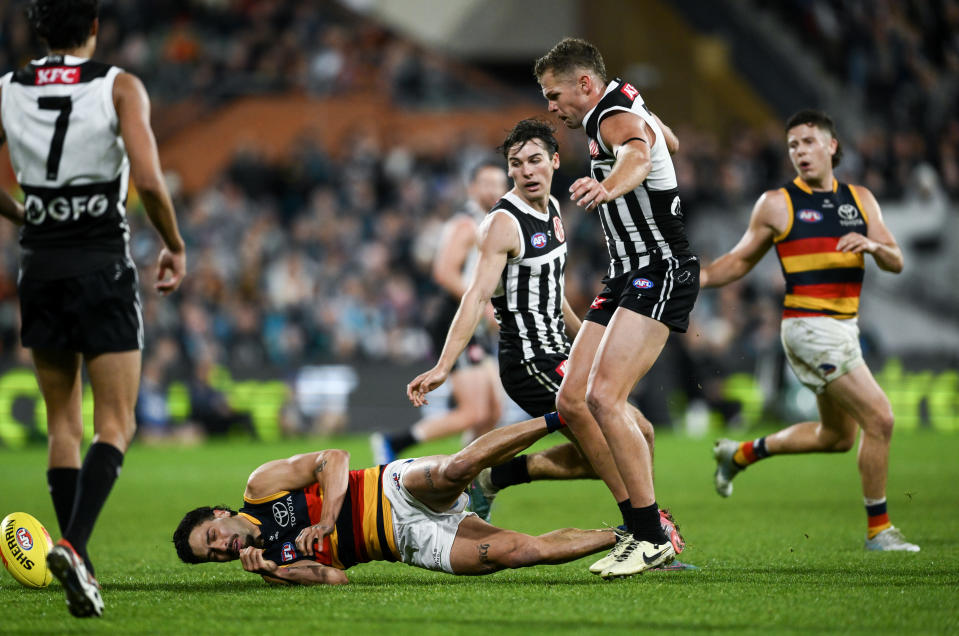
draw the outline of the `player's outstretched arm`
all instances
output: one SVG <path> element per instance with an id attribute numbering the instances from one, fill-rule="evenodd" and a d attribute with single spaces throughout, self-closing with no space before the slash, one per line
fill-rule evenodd
<path id="1" fill-rule="evenodd" d="M 469 341 L 485 311 L 486 307 L 496 288 L 509 255 L 519 251 L 519 239 L 515 224 L 506 214 L 493 213 L 486 218 L 480 227 L 479 256 L 470 282 L 462 298 L 447 335 L 443 350 L 436 365 L 428 371 L 418 376 L 407 385 L 407 395 L 412 404 L 418 407 L 428 403 L 425 395 L 444 383 L 456 360 Z"/>
<path id="2" fill-rule="evenodd" d="M 849 233 L 841 237 L 837 244 L 836 250 L 847 252 L 872 254 L 877 264 L 882 270 L 897 273 L 902 271 L 904 264 L 902 252 L 890 230 L 884 223 L 879 205 L 872 193 L 865 187 L 853 185 L 849 187 L 854 189 L 868 219 L 867 234 L 863 235 L 855 232 Z"/>
<path id="3" fill-rule="evenodd" d="M 318 540 L 322 543 L 323 538 L 332 533 L 347 490 L 350 454 L 344 450 L 329 449 L 322 451 L 298 455 L 285 459 L 268 462 L 257 468 L 250 476 L 243 496 L 247 499 L 257 499 L 274 495 L 279 492 L 302 489 L 314 483 L 319 483 L 323 498 L 322 516 L 317 523 L 301 531 L 295 542 L 298 550 L 308 555 L 313 555 L 313 543 Z"/>
<path id="4" fill-rule="evenodd" d="M 312 561 L 302 560 L 280 568 L 274 561 L 265 559 L 263 555 L 263 550 L 252 546 L 240 550 L 240 556 L 241 564 L 246 571 L 260 575 L 269 583 L 279 585 L 303 585 L 344 584 L 348 582 L 345 572 Z"/>
<path id="5" fill-rule="evenodd" d="M 185 244 L 179 232 L 172 202 L 162 175 L 156 142 L 149 122 L 150 112 L 149 98 L 141 81 L 134 74 L 120 73 L 115 80 L 113 98 L 120 124 L 120 130 L 130 161 L 132 178 L 151 222 L 159 234 L 165 246 L 159 255 L 156 289 L 165 295 L 176 290 L 186 273 L 186 259 Z"/>
<path id="6" fill-rule="evenodd" d="M 722 286 L 739 279 L 749 272 L 769 249 L 772 245 L 774 237 L 784 230 L 788 221 L 788 205 L 782 191 L 768 191 L 759 198 L 754 207 L 747 230 L 734 248 L 711 263 L 701 271 L 700 284 L 702 288 Z"/>

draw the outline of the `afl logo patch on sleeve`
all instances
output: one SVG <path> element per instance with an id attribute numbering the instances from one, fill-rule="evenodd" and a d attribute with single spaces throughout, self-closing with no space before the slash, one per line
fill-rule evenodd
<path id="1" fill-rule="evenodd" d="M 540 249 L 546 246 L 548 239 L 545 233 L 539 232 L 531 236 L 531 245 L 535 248 Z"/>

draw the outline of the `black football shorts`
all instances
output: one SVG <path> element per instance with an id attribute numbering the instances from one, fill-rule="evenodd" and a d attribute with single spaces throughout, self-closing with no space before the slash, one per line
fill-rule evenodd
<path id="1" fill-rule="evenodd" d="M 556 410 L 556 396 L 566 371 L 567 355 L 554 354 L 525 360 L 516 356 L 500 355 L 499 360 L 501 382 L 507 394 L 512 400 L 532 417 L 539 417 Z"/>
<path id="2" fill-rule="evenodd" d="M 40 280 L 22 277 L 18 284 L 21 312 L 21 344 L 28 348 L 52 349 L 91 354 L 137 350 L 143 349 L 143 326 L 138 288 L 138 274 L 132 263 L 121 257 L 116 262 L 90 273 L 79 276 L 50 280 Z"/>
<path id="3" fill-rule="evenodd" d="M 583 319 L 606 326 L 617 308 L 621 307 L 662 322 L 673 331 L 685 333 L 689 323 L 689 316 L 699 292 L 699 277 L 700 265 L 697 256 L 688 255 L 679 257 L 671 257 L 642 269 L 634 270 L 613 278 L 605 277 L 603 281 L 604 288 L 594 301 Z"/>

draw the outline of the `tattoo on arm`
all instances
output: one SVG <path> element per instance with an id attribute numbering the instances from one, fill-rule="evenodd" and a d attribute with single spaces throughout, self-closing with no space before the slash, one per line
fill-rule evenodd
<path id="1" fill-rule="evenodd" d="M 327 462 L 326 458 L 320 462 L 320 464 L 314 469 L 314 473 L 317 477 L 318 479 L 320 473 L 322 472 L 327 463 Z"/>
<path id="2" fill-rule="evenodd" d="M 490 544 L 487 543 L 483 544 L 479 544 L 478 549 L 478 553 L 480 562 L 484 564 L 491 564 L 492 562 L 488 555 L 488 551 L 490 547 Z"/>
<path id="3" fill-rule="evenodd" d="M 432 479 L 431 474 L 431 469 L 428 465 L 424 470 L 425 478 L 429 486 L 433 490 L 437 490 L 437 489 Z"/>

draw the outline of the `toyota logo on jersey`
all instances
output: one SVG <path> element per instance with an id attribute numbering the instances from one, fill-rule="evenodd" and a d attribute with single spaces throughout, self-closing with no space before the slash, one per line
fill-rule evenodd
<path id="1" fill-rule="evenodd" d="M 548 240 L 546 234 L 542 232 L 538 232 L 531 237 L 531 243 L 534 248 L 540 249 L 546 246 Z"/>

